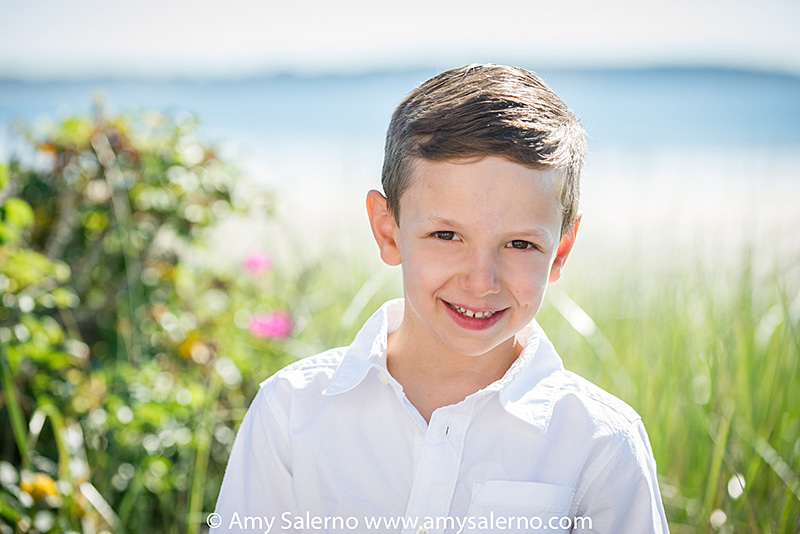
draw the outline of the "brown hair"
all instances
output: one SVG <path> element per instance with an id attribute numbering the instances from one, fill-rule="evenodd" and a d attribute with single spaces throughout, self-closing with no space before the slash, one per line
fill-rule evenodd
<path id="1" fill-rule="evenodd" d="M 419 86 L 402 101 L 393 114 L 387 134 L 382 175 L 382 183 L 390 210 L 399 224 L 399 199 L 409 186 L 415 158 L 439 161 L 480 156 L 503 156 L 518 164 L 537 169 L 555 168 L 559 169 L 560 198 L 562 206 L 562 235 L 574 224 L 578 211 L 580 173 L 586 149 L 583 129 L 574 114 L 552 90 L 534 73 L 521 68 L 489 64 L 485 65 L 469 65 L 442 73 Z"/>

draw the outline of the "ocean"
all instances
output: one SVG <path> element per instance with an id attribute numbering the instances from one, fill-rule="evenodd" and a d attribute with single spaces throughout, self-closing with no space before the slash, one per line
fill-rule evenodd
<path id="1" fill-rule="evenodd" d="M 614 259 L 616 249 L 653 247 L 660 258 L 688 246 L 704 246 L 713 235 L 723 243 L 713 254 L 726 256 L 743 241 L 769 244 L 786 261 L 799 263 L 800 189 L 800 77 L 785 74 L 710 68 L 658 68 L 621 70 L 548 70 L 538 72 L 578 115 L 588 134 L 589 152 L 584 178 L 582 234 L 595 242 L 593 261 Z M 405 94 L 436 72 L 423 70 L 335 76 L 274 75 L 232 80 L 94 80 L 39 82 L 0 80 L 0 158 L 7 159 L 17 145 L 8 127 L 16 120 L 31 125 L 72 113 L 89 113 L 95 96 L 101 93 L 110 111 L 153 109 L 169 113 L 190 112 L 200 119 L 204 139 L 215 144 L 253 180 L 277 192 L 283 225 L 317 228 L 323 243 L 332 235 L 369 238 L 363 219 L 364 195 L 369 188 L 378 188 L 384 135 L 392 111 Z M 243 247 L 259 246 L 264 240 L 256 230 Z M 654 244 L 652 233 L 660 234 Z"/>

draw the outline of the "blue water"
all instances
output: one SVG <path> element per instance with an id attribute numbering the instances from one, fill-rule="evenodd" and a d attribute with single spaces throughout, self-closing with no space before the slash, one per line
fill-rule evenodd
<path id="1" fill-rule="evenodd" d="M 89 111 L 94 93 L 103 90 L 115 108 L 153 108 L 161 110 L 188 110 L 198 115 L 209 128 L 224 130 L 259 130 L 269 134 L 356 136 L 382 134 L 394 105 L 413 87 L 435 73 L 422 71 L 337 77 L 307 77 L 279 76 L 229 81 L 127 81 L 123 80 L 37 83 L 0 80 L 0 124 L 6 125 L 13 117 L 29 121 L 40 113 L 55 114 L 66 107 L 74 111 Z M 578 113 L 592 138 L 598 142 L 691 144 L 697 142 L 720 144 L 800 144 L 800 78 L 779 74 L 707 69 L 655 69 L 635 70 L 555 71 L 541 73 L 557 93 Z"/>
<path id="2" fill-rule="evenodd" d="M 433 70 L 344 76 L 305 77 L 284 75 L 225 81 L 158 81 L 122 80 L 63 82 L 0 81 L 0 131 L 5 132 L 14 118 L 29 124 L 42 114 L 57 116 L 70 112 L 90 112 L 94 95 L 102 90 L 111 109 L 120 110 L 151 108 L 163 111 L 188 111 L 198 116 L 208 137 L 217 141 L 230 140 L 246 147 L 244 155 L 274 161 L 288 154 L 302 160 L 315 159 L 334 166 L 357 166 L 360 159 L 379 162 L 385 129 L 394 106 L 415 86 L 434 74 Z M 789 75 L 718 69 L 671 69 L 637 70 L 554 70 L 539 73 L 581 118 L 590 138 L 590 151 L 597 153 L 610 146 L 640 152 L 667 147 L 677 153 L 711 149 L 800 151 L 800 78 Z M 0 132 L 0 157 L 8 157 L 8 135 Z"/>

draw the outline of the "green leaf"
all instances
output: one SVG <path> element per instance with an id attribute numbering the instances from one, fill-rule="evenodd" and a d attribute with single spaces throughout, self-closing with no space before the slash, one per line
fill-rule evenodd
<path id="1" fill-rule="evenodd" d="M 16 280 L 18 286 L 23 287 L 40 282 L 42 278 L 51 275 L 54 268 L 53 263 L 43 255 L 28 249 L 16 249 L 12 248 L 10 255 L 6 257 L 4 263 L 0 265 L 0 272 L 4 272 L 9 278 Z"/>
<path id="2" fill-rule="evenodd" d="M 2 207 L 2 219 L 19 228 L 24 228 L 30 226 L 34 221 L 34 212 L 30 205 L 26 202 L 18 198 L 12 197 L 7 199 L 5 203 Z"/>
<path id="3" fill-rule="evenodd" d="M 69 308 L 77 306 L 79 303 L 79 299 L 75 293 L 68 289 L 63 287 L 58 287 L 51 292 L 52 297 L 55 299 L 56 305 L 60 308 Z"/>

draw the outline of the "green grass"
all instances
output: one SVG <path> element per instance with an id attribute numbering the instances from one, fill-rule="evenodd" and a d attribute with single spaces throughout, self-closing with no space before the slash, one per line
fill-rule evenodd
<path id="1" fill-rule="evenodd" d="M 563 357 L 566 366 L 630 403 L 641 415 L 652 442 L 667 516 L 673 533 L 714 531 L 709 519 L 714 510 L 722 510 L 726 518 L 719 532 L 800 533 L 800 292 L 798 280 L 782 274 L 755 274 L 750 257 L 745 255 L 742 269 L 687 269 L 665 272 L 632 269 L 592 279 L 587 274 L 554 286 L 538 318 Z M 739 496 L 728 491 L 729 481 L 738 474 L 744 479 L 744 492 Z"/>

